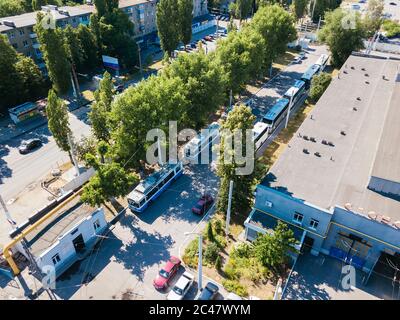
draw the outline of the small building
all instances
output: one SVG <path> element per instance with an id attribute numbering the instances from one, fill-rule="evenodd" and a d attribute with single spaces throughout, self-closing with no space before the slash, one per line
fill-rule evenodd
<path id="1" fill-rule="evenodd" d="M 340 69 L 340 77 L 335 78 L 316 105 L 311 116 L 305 120 L 289 143 L 290 148 L 286 148 L 257 189 L 254 208 L 245 223 L 247 240 L 252 241 L 261 233 L 265 232 L 280 220 L 288 224 L 298 236 L 302 233 L 301 251 L 308 251 L 314 255 L 325 254 L 352 265 L 365 273 L 365 284 L 371 276 L 380 275 L 388 279 L 396 278 L 396 268 L 400 269 L 400 150 L 399 146 L 400 132 L 400 75 L 399 71 L 400 57 L 369 56 L 353 53 Z"/>
<path id="2" fill-rule="evenodd" d="M 9 109 L 9 114 L 12 120 L 15 124 L 17 124 L 23 121 L 34 118 L 35 117 L 40 115 L 39 109 L 37 104 L 31 102 L 27 102 L 22 104 L 15 107 Z"/>

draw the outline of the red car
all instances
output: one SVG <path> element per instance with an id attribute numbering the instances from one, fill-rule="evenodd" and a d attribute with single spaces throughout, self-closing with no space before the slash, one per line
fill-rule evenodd
<path id="1" fill-rule="evenodd" d="M 156 278 L 154 279 L 153 284 L 155 288 L 159 290 L 163 290 L 167 288 L 169 282 L 175 274 L 179 268 L 181 264 L 181 260 L 179 258 L 172 256 L 162 268 Z"/>
<path id="2" fill-rule="evenodd" d="M 192 212 L 196 214 L 202 215 L 211 207 L 214 202 L 214 201 L 213 197 L 210 194 L 206 194 L 202 196 L 201 197 L 196 204 L 192 209 Z"/>
<path id="3" fill-rule="evenodd" d="M 212 41 L 213 39 L 212 40 L 211 36 L 206 36 L 203 38 L 207 41 Z"/>

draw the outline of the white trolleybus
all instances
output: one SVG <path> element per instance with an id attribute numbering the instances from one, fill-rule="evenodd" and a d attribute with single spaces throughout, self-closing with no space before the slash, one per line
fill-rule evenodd
<path id="1" fill-rule="evenodd" d="M 259 149 L 264 143 L 267 139 L 269 135 L 269 125 L 263 122 L 256 122 L 252 130 L 253 134 L 253 139 L 255 151 L 258 151 Z"/>
<path id="2" fill-rule="evenodd" d="M 264 123 L 268 125 L 268 133 L 272 133 L 276 128 L 285 118 L 287 114 L 289 104 L 289 100 L 285 98 L 281 98 L 276 101 L 276 102 L 269 110 L 265 115 L 262 120 L 263 122 Z"/>
<path id="3" fill-rule="evenodd" d="M 133 211 L 139 213 L 144 211 L 148 206 L 150 202 L 155 200 L 167 187 L 183 173 L 183 166 L 181 161 L 176 164 L 166 164 L 161 167 L 161 169 L 147 177 L 147 178 L 141 181 L 131 193 L 127 196 L 129 208 Z"/>
<path id="4" fill-rule="evenodd" d="M 193 162 L 200 160 L 201 155 L 204 150 L 211 147 L 213 142 L 219 137 L 219 131 L 220 125 L 216 122 L 211 123 L 206 129 L 207 130 L 202 130 L 200 134 L 199 134 L 193 138 L 184 146 L 183 151 L 183 157 L 186 161 Z"/>
<path id="5" fill-rule="evenodd" d="M 329 58 L 329 56 L 325 54 L 322 54 L 319 58 L 315 64 L 315 65 L 319 66 L 319 71 L 322 72 L 325 68 L 328 62 Z"/>
<path id="6" fill-rule="evenodd" d="M 292 105 L 289 107 L 293 108 L 297 103 L 301 97 L 302 97 L 306 90 L 306 86 L 304 81 L 300 80 L 296 80 L 293 86 L 288 89 L 284 95 L 284 98 L 288 99 L 290 103 L 291 97 L 292 99 Z"/>

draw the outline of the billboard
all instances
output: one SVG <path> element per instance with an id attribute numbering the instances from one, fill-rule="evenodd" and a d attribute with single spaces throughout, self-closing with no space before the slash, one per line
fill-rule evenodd
<path id="1" fill-rule="evenodd" d="M 119 65 L 118 60 L 119 59 L 108 56 L 103 55 L 102 58 L 104 66 L 115 70 L 119 70 Z"/>

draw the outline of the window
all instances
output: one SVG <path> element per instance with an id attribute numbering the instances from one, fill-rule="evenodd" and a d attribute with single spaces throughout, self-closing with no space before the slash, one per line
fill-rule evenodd
<path id="1" fill-rule="evenodd" d="M 311 219 L 310 224 L 310 228 L 315 229 L 317 229 L 319 222 L 319 221 L 315 219 Z"/>
<path id="2" fill-rule="evenodd" d="M 53 256 L 52 259 L 53 264 L 55 265 L 61 261 L 59 254 L 57 254 Z"/>
<path id="3" fill-rule="evenodd" d="M 20 29 L 19 31 L 20 35 L 24 35 L 24 33 L 25 33 L 23 29 Z"/>
<path id="4" fill-rule="evenodd" d="M 295 222 L 301 224 L 303 220 L 303 214 L 301 214 L 297 212 L 295 212 L 293 220 Z"/>
<path id="5" fill-rule="evenodd" d="M 93 224 L 95 230 L 96 230 L 100 228 L 100 221 L 97 219 Z"/>
<path id="6" fill-rule="evenodd" d="M 28 46 L 28 42 L 29 41 L 25 40 L 23 42 L 24 47 L 27 47 Z"/>
<path id="7" fill-rule="evenodd" d="M 16 50 L 18 48 L 18 44 L 16 43 L 12 44 L 12 45 Z"/>

